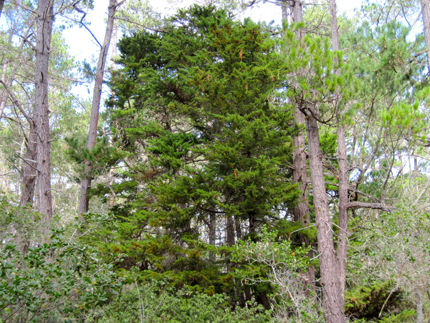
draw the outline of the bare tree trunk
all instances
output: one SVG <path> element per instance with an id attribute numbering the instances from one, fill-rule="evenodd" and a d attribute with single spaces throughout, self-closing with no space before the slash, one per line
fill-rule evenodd
<path id="1" fill-rule="evenodd" d="M 303 130 L 298 135 L 293 138 L 294 151 L 293 152 L 293 182 L 298 184 L 301 192 L 299 199 L 298 205 L 294 207 L 293 213 L 295 222 L 301 222 L 305 225 L 310 223 L 309 213 L 308 196 L 307 173 L 307 165 L 305 147 L 305 136 Z M 295 121 L 298 126 L 303 126 L 305 123 L 305 119 L 303 114 L 300 110 L 296 108 L 294 112 Z"/>
<path id="2" fill-rule="evenodd" d="M 422 323 L 424 322 L 423 307 L 423 292 L 421 288 L 419 287 L 417 287 L 415 293 L 416 301 L 417 323 Z"/>
<path id="3" fill-rule="evenodd" d="M 348 211 L 347 207 L 348 201 L 348 170 L 347 161 L 345 128 L 342 123 L 342 118 L 340 118 L 340 123 L 337 130 L 338 162 L 339 170 L 338 174 L 339 188 L 339 225 L 338 246 L 337 255 L 339 263 L 341 287 L 342 309 L 344 305 L 345 293 L 347 257 L 348 239 L 347 233 L 348 227 Z M 339 41 L 337 17 L 336 6 L 336 0 L 330 0 L 331 24 L 333 51 L 339 51 Z M 336 71 L 337 75 L 341 72 Z M 338 95 L 336 92 L 336 96 L 338 100 Z"/>
<path id="4" fill-rule="evenodd" d="M 24 160 L 24 164 L 22 184 L 21 192 L 20 206 L 23 207 L 27 205 L 32 206 L 33 204 L 34 195 L 36 178 L 37 174 L 36 170 L 37 164 L 36 160 L 37 156 L 37 147 L 36 143 L 37 139 L 34 123 L 32 121 L 30 124 L 30 132 L 27 138 L 28 140 L 26 143 L 26 152 Z"/>
<path id="5" fill-rule="evenodd" d="M 37 145 L 37 186 L 38 210 L 41 214 L 45 214 L 49 221 L 52 217 L 51 179 L 50 150 L 50 131 L 49 120 L 48 91 L 48 69 L 51 44 L 52 27 L 54 18 L 53 11 L 53 0 L 39 0 L 37 12 L 38 17 L 37 24 L 36 49 L 35 98 L 36 96 L 33 120 L 35 124 L 36 139 Z"/>
<path id="6" fill-rule="evenodd" d="M 240 220 L 239 218 L 235 216 L 235 226 L 237 239 L 242 239 L 242 230 Z"/>
<path id="7" fill-rule="evenodd" d="M 295 207 L 293 212 L 294 216 L 294 221 L 298 222 L 301 221 L 305 224 L 310 224 L 309 214 L 307 180 L 307 168 L 305 146 L 305 135 L 303 130 L 298 135 L 293 138 L 294 151 L 293 154 L 293 179 L 294 183 L 298 183 L 302 193 L 299 200 L 299 204 Z M 293 20 L 296 24 L 302 22 L 302 5 L 300 0 L 294 1 L 294 7 L 292 8 L 293 16 Z M 305 119 L 303 114 L 297 107 L 294 112 L 294 116 L 296 124 L 301 127 L 305 125 Z M 297 29 L 296 36 L 298 39 L 302 39 L 302 33 L 301 29 Z"/>
<path id="8" fill-rule="evenodd" d="M 310 224 L 310 218 L 308 194 L 309 194 L 308 189 L 307 160 L 305 148 L 306 143 L 304 129 L 298 135 L 293 138 L 294 151 L 293 152 L 293 182 L 298 184 L 301 192 L 298 205 L 294 208 L 293 213 L 295 222 L 300 222 L 305 226 Z M 292 18 L 295 23 L 300 23 L 303 21 L 302 12 L 302 2 L 299 0 L 295 0 L 292 9 Z M 306 275 L 312 291 L 316 291 L 315 280 L 315 268 L 312 266 L 307 269 Z M 294 112 L 295 123 L 302 128 L 305 124 L 305 116 L 297 107 Z M 309 240 L 305 235 L 300 233 L 300 239 L 301 243 L 305 243 L 306 246 L 310 246 Z M 295 36 L 299 39 L 302 39 L 304 35 L 302 30 L 298 29 Z M 308 254 L 309 258 L 313 258 L 314 255 L 311 249 Z"/>
<path id="9" fill-rule="evenodd" d="M 320 147 L 318 125 L 316 120 L 312 115 L 308 115 L 306 121 L 311 178 L 317 230 L 318 248 L 320 264 L 321 282 L 323 291 L 325 315 L 327 323 L 341 323 L 345 322 L 343 304 L 341 297 L 341 291 L 339 275 L 340 275 L 338 262 L 335 253 L 333 238 L 332 224 L 330 219 L 328 203 L 325 186 L 322 161 L 322 155 Z"/>
<path id="10" fill-rule="evenodd" d="M 0 0 L 0 16 L 1 18 L 2 11 L 4 4 L 5 0 Z"/>
<path id="11" fill-rule="evenodd" d="M 215 213 L 210 213 L 209 218 L 210 216 L 209 229 L 209 244 L 215 246 L 216 242 L 216 217 Z M 212 260 L 210 261 L 215 261 L 215 253 L 211 252 L 209 258 Z"/>
<path id="12" fill-rule="evenodd" d="M 430 71 L 430 0 L 421 0 L 422 13 L 425 39 L 427 50 L 428 65 L 427 66 Z"/>
<path id="13" fill-rule="evenodd" d="M 102 87 L 104 73 L 106 60 L 114 26 L 114 17 L 117 9 L 120 4 L 117 4 L 117 0 L 109 0 L 108 17 L 104 41 L 100 51 L 93 94 L 92 108 L 89 129 L 87 148 L 90 150 L 94 147 L 96 142 L 100 103 L 101 99 Z M 81 183 L 81 192 L 79 208 L 79 213 L 84 213 L 88 212 L 89 204 L 88 190 L 91 188 L 91 174 L 90 176 L 91 167 L 90 162 L 85 162 L 85 177 Z"/>
<path id="14" fill-rule="evenodd" d="M 230 214 L 228 217 L 227 215 L 226 233 L 226 241 L 228 246 L 233 246 L 235 243 L 235 237 L 234 222 L 233 218 Z"/>

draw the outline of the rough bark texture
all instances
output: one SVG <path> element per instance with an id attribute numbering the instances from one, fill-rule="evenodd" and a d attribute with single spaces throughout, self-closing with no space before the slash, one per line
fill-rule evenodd
<path id="1" fill-rule="evenodd" d="M 300 222 L 305 226 L 310 224 L 310 217 L 308 196 L 309 194 L 308 189 L 307 160 L 305 148 L 306 145 L 304 129 L 298 135 L 293 138 L 294 151 L 293 152 L 293 181 L 298 184 L 298 187 L 301 192 L 298 205 L 293 209 L 294 222 Z M 302 12 L 302 2 L 297 0 L 291 9 L 293 22 L 299 23 L 303 21 Z M 316 291 L 315 278 L 315 270 L 313 266 L 308 268 L 306 274 L 307 280 L 306 284 L 310 284 L 311 291 Z M 297 125 L 301 127 L 305 127 L 305 116 L 297 107 L 294 113 L 294 118 Z M 304 235 L 300 235 L 300 242 L 305 244 L 306 246 L 310 246 L 309 239 Z M 296 33 L 297 38 L 302 39 L 304 35 L 302 29 L 298 29 Z M 310 249 L 308 256 L 313 259 L 314 256 L 313 251 Z"/>
<path id="2" fill-rule="evenodd" d="M 34 124 L 32 121 L 30 124 L 30 132 L 28 136 L 28 140 L 26 143 L 26 152 L 24 162 L 22 183 L 20 205 L 22 207 L 28 205 L 33 206 L 34 193 L 35 189 L 35 185 L 37 173 L 36 170 L 37 164 L 36 160 L 37 156 L 37 148 L 36 144 L 37 138 Z"/>
<path id="3" fill-rule="evenodd" d="M 430 70 L 430 0 L 421 0 L 422 13 L 423 19 L 424 33 L 425 37 L 425 41 L 427 49 L 428 67 Z"/>
<path id="4" fill-rule="evenodd" d="M 330 217 L 323 173 L 322 156 L 319 141 L 318 125 L 316 119 L 309 115 L 306 119 L 306 124 L 308 141 L 309 159 L 313 197 L 314 201 L 317 233 L 319 258 L 320 262 L 321 282 L 323 290 L 324 306 L 327 323 L 341 323 L 345 322 L 342 296 L 341 294 L 339 265 L 335 253 L 333 238 L 332 224 Z"/>
<path id="5" fill-rule="evenodd" d="M 216 217 L 215 213 L 210 213 L 209 232 L 209 244 L 215 246 L 216 242 Z M 213 261 L 215 261 L 215 253 L 211 252 L 210 253 L 210 259 Z"/>
<path id="6" fill-rule="evenodd" d="M 232 216 L 227 216 L 226 233 L 226 239 L 227 245 L 232 246 L 235 244 L 235 234 L 234 225 L 234 221 Z"/>
<path id="7" fill-rule="evenodd" d="M 294 149 L 293 154 L 293 181 L 298 184 L 300 189 L 301 193 L 298 204 L 293 210 L 294 218 L 294 222 L 301 222 L 305 225 L 310 224 L 309 213 L 308 196 L 307 173 L 307 166 L 305 146 L 305 136 L 303 131 L 298 135 L 293 138 Z M 303 113 L 297 108 L 294 112 L 295 121 L 298 126 L 304 126 L 305 120 Z"/>
<path id="8" fill-rule="evenodd" d="M 52 26 L 54 17 L 53 12 L 53 0 L 39 0 L 37 12 L 38 17 L 37 24 L 36 47 L 36 62 L 35 85 L 35 104 L 33 118 L 35 125 L 37 148 L 37 188 L 38 210 L 41 214 L 45 214 L 48 220 L 52 218 L 51 178 L 50 151 L 50 133 L 49 120 L 48 91 L 48 68 L 51 45 Z"/>
<path id="9" fill-rule="evenodd" d="M 89 129 L 87 148 L 90 150 L 94 147 L 96 142 L 100 102 L 101 100 L 102 86 L 106 60 L 114 26 L 114 17 L 118 6 L 116 0 L 110 0 L 108 10 L 108 19 L 104 41 L 100 51 L 93 94 L 92 108 Z M 91 166 L 89 162 L 86 162 L 85 167 L 85 177 L 81 183 L 81 192 L 79 208 L 79 213 L 84 213 L 88 212 L 89 202 L 88 191 L 91 187 L 91 178 L 90 174 Z"/>
<path id="10" fill-rule="evenodd" d="M 347 207 L 348 199 L 348 173 L 345 130 L 344 126 L 340 124 L 337 130 L 338 160 L 339 202 L 339 223 L 338 246 L 337 255 L 339 263 L 341 286 L 341 298 L 344 303 L 345 296 L 346 268 L 347 264 L 346 260 L 347 256 L 348 238 L 347 229 L 348 231 L 348 211 Z M 332 41 L 333 51 L 339 51 L 339 41 L 337 17 L 336 2 L 335 0 L 330 0 L 331 23 Z M 335 72 L 339 75 L 339 70 Z M 338 97 L 337 92 L 335 97 Z"/>

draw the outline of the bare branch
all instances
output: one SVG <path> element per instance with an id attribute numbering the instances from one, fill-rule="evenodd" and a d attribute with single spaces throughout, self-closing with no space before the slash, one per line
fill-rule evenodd
<path id="1" fill-rule="evenodd" d="M 362 208 L 366 208 L 384 210 L 382 211 L 390 212 L 394 210 L 395 208 L 396 207 L 389 206 L 383 203 L 377 203 L 357 202 L 350 202 L 348 203 L 347 204 L 347 209 L 354 208 L 352 209 Z"/>
<path id="2" fill-rule="evenodd" d="M 21 105 L 10 90 L 6 83 L 2 80 L 0 80 L 0 83 L 4 86 L 10 97 L 13 104 L 17 106 L 20 111 L 26 119 L 31 125 L 32 121 L 32 120 L 26 113 L 23 109 Z"/>

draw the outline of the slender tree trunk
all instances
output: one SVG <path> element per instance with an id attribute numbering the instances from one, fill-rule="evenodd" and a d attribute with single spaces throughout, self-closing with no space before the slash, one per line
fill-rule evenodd
<path id="1" fill-rule="evenodd" d="M 321 282 L 323 291 L 325 315 L 327 323 L 341 323 L 345 322 L 343 305 L 341 298 L 341 291 L 339 275 L 340 275 L 338 262 L 335 253 L 333 238 L 332 224 L 330 217 L 323 172 L 322 157 L 319 140 L 318 125 L 316 120 L 312 115 L 308 115 L 306 120 L 311 178 L 317 230 L 318 248 L 320 262 Z"/>
<path id="2" fill-rule="evenodd" d="M 2 13 L 2 12 L 5 0 L 0 0 L 0 18 Z"/>
<path id="3" fill-rule="evenodd" d="M 209 222 L 209 244 L 215 246 L 216 242 L 216 214 L 214 213 L 210 213 L 209 218 L 210 216 Z M 210 251 L 210 256 L 209 258 L 213 261 L 215 261 L 215 253 L 211 252 Z"/>
<path id="4" fill-rule="evenodd" d="M 310 224 L 309 211 L 308 199 L 307 170 L 307 164 L 305 148 L 305 136 L 303 131 L 301 131 L 300 134 L 294 137 L 293 140 L 294 149 L 293 154 L 293 182 L 298 184 L 301 192 L 299 199 L 298 205 L 294 207 L 293 213 L 295 222 L 301 222 L 305 225 Z M 294 112 L 295 121 L 298 126 L 304 126 L 305 120 L 303 113 L 297 108 Z"/>
<path id="5" fill-rule="evenodd" d="M 230 214 L 228 217 L 227 215 L 226 232 L 226 241 L 228 246 L 233 246 L 235 243 L 235 237 L 234 222 L 233 218 Z"/>
<path id="6" fill-rule="evenodd" d="M 235 226 L 237 239 L 242 239 L 242 232 L 240 220 L 239 218 L 235 216 Z"/>
<path id="7" fill-rule="evenodd" d="M 417 323 L 422 323 L 424 322 L 423 305 L 423 292 L 421 288 L 419 287 L 418 287 L 415 292 L 416 301 Z"/>
<path id="8" fill-rule="evenodd" d="M 421 0 L 422 13 L 425 39 L 427 50 L 428 65 L 427 66 L 430 72 L 430 0 Z"/>
<path id="9" fill-rule="evenodd" d="M 303 130 L 298 135 L 293 138 L 294 151 L 293 154 L 293 179 L 294 183 L 298 183 L 302 193 L 300 197 L 299 203 L 294 209 L 294 221 L 298 222 L 301 221 L 305 224 L 310 224 L 309 214 L 307 180 L 307 165 L 305 147 L 305 135 Z M 302 22 L 302 5 L 300 0 L 294 1 L 294 6 L 292 9 L 294 22 L 298 23 Z M 294 113 L 295 122 L 299 126 L 305 126 L 305 119 L 303 114 L 297 107 Z M 301 29 L 297 29 L 296 36 L 298 39 L 302 39 L 302 33 Z"/>
<path id="10" fill-rule="evenodd" d="M 35 125 L 37 148 L 37 187 L 38 209 L 41 214 L 45 214 L 48 220 L 52 218 L 51 178 L 50 151 L 50 136 L 49 115 L 50 113 L 48 103 L 48 70 L 53 20 L 53 0 L 39 0 L 37 12 L 38 18 L 37 24 L 36 47 L 35 99 L 34 117 L 33 118 Z"/>
<path id="11" fill-rule="evenodd" d="M 104 41 L 100 51 L 93 94 L 92 108 L 89 129 L 87 148 L 90 150 L 94 148 L 96 142 L 100 102 L 101 100 L 102 86 L 106 60 L 114 26 L 114 18 L 118 5 L 116 0 L 109 0 L 108 17 Z M 91 187 L 91 174 L 90 176 L 91 167 L 90 162 L 85 162 L 85 177 L 81 183 L 81 192 L 79 208 L 79 213 L 84 213 L 88 212 L 89 204 L 89 200 L 88 191 Z"/>
<path id="12" fill-rule="evenodd" d="M 293 213 L 295 222 L 300 222 L 305 226 L 310 224 L 310 217 L 308 196 L 309 194 L 308 189 L 307 160 L 305 148 L 306 145 L 304 128 L 298 135 L 293 138 L 294 151 L 293 152 L 293 182 L 298 184 L 301 192 L 299 199 L 299 204 L 294 208 Z M 296 0 L 292 9 L 292 18 L 295 23 L 300 23 L 303 21 L 302 12 L 302 1 Z M 306 275 L 311 291 L 316 291 L 315 280 L 315 268 L 312 266 L 307 269 Z M 294 116 L 296 124 L 301 127 L 305 127 L 305 117 L 298 107 L 294 112 Z M 300 241 L 307 246 L 310 246 L 310 241 L 304 234 L 300 234 Z M 298 29 L 295 36 L 299 39 L 302 39 L 304 35 L 302 29 Z M 313 258 L 314 255 L 311 249 L 308 254 L 309 258 Z"/>
<path id="13" fill-rule="evenodd" d="M 346 268 L 347 264 L 346 260 L 347 256 L 348 240 L 347 232 L 348 228 L 348 212 L 347 208 L 348 198 L 348 173 L 346 145 L 346 140 L 345 129 L 342 123 L 342 117 L 337 132 L 338 158 L 339 173 L 338 171 L 339 191 L 339 223 L 338 246 L 337 255 L 339 263 L 341 287 L 341 291 L 342 307 L 344 307 L 346 276 Z M 337 17 L 336 6 L 336 0 L 330 0 L 331 24 L 333 51 L 339 51 L 339 41 Z M 339 97 L 336 92 L 336 104 Z M 337 75 L 341 72 L 336 71 Z"/>
<path id="14" fill-rule="evenodd" d="M 23 174 L 21 193 L 20 206 L 23 207 L 27 205 L 33 206 L 34 193 L 35 189 L 35 185 L 37 173 L 36 170 L 37 164 L 36 160 L 37 156 L 37 136 L 35 130 L 34 122 L 30 122 L 30 132 L 27 138 L 28 140 L 26 143 L 26 152 L 24 161 Z"/>

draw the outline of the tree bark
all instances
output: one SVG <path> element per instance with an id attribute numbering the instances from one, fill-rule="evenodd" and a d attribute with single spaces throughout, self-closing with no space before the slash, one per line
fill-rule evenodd
<path id="1" fill-rule="evenodd" d="M 226 241 L 228 246 L 233 246 L 235 243 L 235 237 L 234 222 L 233 218 L 230 214 L 228 217 L 227 215 L 226 232 Z"/>
<path id="2" fill-rule="evenodd" d="M 345 323 L 343 304 L 341 297 L 341 286 L 339 266 L 335 253 L 333 238 L 332 224 L 330 217 L 323 172 L 322 155 L 320 147 L 318 125 L 316 119 L 311 115 L 307 115 L 306 123 L 308 142 L 310 171 L 317 229 L 318 249 L 320 262 L 321 282 L 323 291 L 325 315 L 327 323 Z"/>
<path id="3" fill-rule="evenodd" d="M 337 255 L 339 263 L 341 286 L 342 309 L 344 307 L 346 276 L 348 237 L 347 231 L 348 229 L 348 211 L 347 207 L 348 199 L 348 171 L 347 160 L 345 128 L 342 123 L 342 115 L 341 113 L 340 122 L 337 131 L 338 159 L 339 203 L 339 222 L 338 245 Z M 330 0 L 331 23 L 332 41 L 333 51 L 339 51 L 339 41 L 337 17 L 336 0 Z M 337 104 L 339 97 L 338 92 L 335 93 Z M 336 74 L 340 75 L 340 71 L 336 71 Z"/>
<path id="4" fill-rule="evenodd" d="M 35 130 L 34 122 L 30 122 L 30 132 L 27 138 L 26 147 L 26 152 L 24 162 L 22 183 L 20 205 L 22 207 L 27 206 L 25 205 L 33 206 L 36 177 L 37 175 L 36 169 L 37 165 L 36 159 L 37 157 L 37 136 Z"/>
<path id="5" fill-rule="evenodd" d="M 37 149 L 37 188 L 38 210 L 41 214 L 45 214 L 48 221 L 52 218 L 51 178 L 50 151 L 50 136 L 48 94 L 48 69 L 51 44 L 52 28 L 54 16 L 53 13 L 53 0 L 39 0 L 37 12 L 38 17 L 37 24 L 36 47 L 36 62 L 35 85 L 35 95 L 34 120 L 35 126 Z"/>
<path id="6" fill-rule="evenodd" d="M 0 18 L 2 13 L 2 12 L 5 0 L 0 0 Z"/>
<path id="7" fill-rule="evenodd" d="M 425 37 L 425 41 L 427 49 L 427 54 L 428 64 L 427 66 L 429 70 L 430 68 L 430 0 L 421 0 L 421 4 L 423 20 L 424 33 Z"/>
<path id="8" fill-rule="evenodd" d="M 215 246 L 216 242 L 216 214 L 214 213 L 210 213 L 209 218 L 210 216 L 209 229 L 209 244 Z M 211 252 L 210 251 L 210 256 L 209 258 L 213 261 L 215 261 L 215 253 Z"/>
<path id="9" fill-rule="evenodd" d="M 301 193 L 299 200 L 298 205 L 294 207 L 293 213 L 295 222 L 301 222 L 305 225 L 310 224 L 309 211 L 308 199 L 307 170 L 307 166 L 305 146 L 305 136 L 303 130 L 296 136 L 294 136 L 293 141 L 294 148 L 293 155 L 293 182 L 298 184 L 298 188 L 300 189 Z M 296 108 L 294 114 L 295 121 L 298 126 L 304 126 L 305 122 L 305 119 L 303 114 L 300 110 Z"/>
<path id="10" fill-rule="evenodd" d="M 117 4 L 117 0 L 110 0 L 108 10 L 108 18 L 104 40 L 103 44 L 100 51 L 93 94 L 92 107 L 89 129 L 87 148 L 90 150 L 94 148 L 96 142 L 100 102 L 101 100 L 102 86 L 106 60 L 114 26 L 114 17 L 117 9 L 120 4 Z M 90 174 L 91 168 L 91 164 L 87 161 L 85 164 L 85 176 L 81 183 L 81 192 L 79 208 L 79 212 L 80 214 L 88 212 L 89 204 L 89 200 L 88 191 L 91 187 L 91 181 L 92 179 Z"/>

